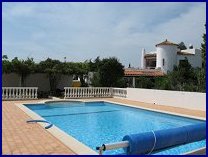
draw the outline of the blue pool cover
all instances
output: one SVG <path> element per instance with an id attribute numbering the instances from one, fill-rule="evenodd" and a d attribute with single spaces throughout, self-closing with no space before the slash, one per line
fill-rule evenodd
<path id="1" fill-rule="evenodd" d="M 206 123 L 199 123 L 201 124 L 182 126 L 182 127 L 167 129 L 143 133 L 135 134 L 128 135 L 124 136 L 123 141 L 128 141 L 129 143 L 129 147 L 125 148 L 124 149 L 128 155 L 133 155 L 146 154 L 150 153 L 154 151 L 158 151 L 166 148 L 183 144 L 185 144 L 198 141 L 205 139 L 206 139 Z"/>

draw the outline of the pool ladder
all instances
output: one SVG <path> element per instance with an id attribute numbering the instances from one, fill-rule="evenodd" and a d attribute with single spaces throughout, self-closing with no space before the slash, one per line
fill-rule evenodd
<path id="1" fill-rule="evenodd" d="M 52 127 L 53 125 L 53 124 L 45 120 L 28 120 L 25 122 L 30 123 L 38 123 L 36 122 L 48 123 L 50 125 L 45 126 L 45 129 L 48 129 Z"/>

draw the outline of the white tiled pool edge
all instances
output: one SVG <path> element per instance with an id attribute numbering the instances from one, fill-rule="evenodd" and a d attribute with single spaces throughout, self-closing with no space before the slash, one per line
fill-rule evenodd
<path id="1" fill-rule="evenodd" d="M 57 127 L 55 126 L 54 126 L 51 128 L 46 130 L 54 136 L 64 144 L 70 149 L 78 155 L 98 155 L 98 153 L 93 150 L 89 147 L 85 145 L 66 133 Z M 179 116 L 183 117 L 196 119 L 201 120 L 206 120 L 206 118 L 193 116 L 171 112 L 153 109 L 143 107 L 134 105 L 130 105 L 125 103 L 121 103 L 112 101 L 99 99 L 93 100 L 79 100 L 69 99 L 65 100 L 59 99 L 61 100 L 46 100 L 38 102 L 38 103 L 55 102 L 71 101 L 88 102 L 95 102 L 99 101 L 117 104 L 125 106 L 137 108 L 155 112 L 158 112 L 167 114 Z M 19 103 L 15 105 L 17 106 L 33 119 L 39 119 L 44 120 L 44 118 L 43 118 L 22 104 L 32 104 L 30 103 Z M 198 149 L 185 153 L 184 155 L 194 154 L 198 155 L 197 154 L 202 152 L 206 152 L 206 147 Z M 47 126 L 43 123 L 37 123 L 43 127 Z"/>

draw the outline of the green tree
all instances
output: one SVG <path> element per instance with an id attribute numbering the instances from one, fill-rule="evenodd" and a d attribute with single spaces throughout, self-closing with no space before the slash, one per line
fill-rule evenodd
<path id="1" fill-rule="evenodd" d="M 172 90 L 187 91 L 196 91 L 196 84 L 197 86 L 195 79 L 196 81 L 196 75 L 194 70 L 191 65 L 188 61 L 186 57 L 185 60 L 180 62 L 178 66 L 174 68 L 173 72 L 171 72 L 168 76 L 168 77 L 170 81 L 171 87 Z"/>
<path id="2" fill-rule="evenodd" d="M 93 72 L 97 72 L 101 63 L 100 57 L 99 56 L 97 57 L 96 58 L 92 63 L 92 60 L 91 59 L 87 62 L 89 66 L 89 71 Z"/>
<path id="3" fill-rule="evenodd" d="M 206 92 L 206 72 L 205 68 L 199 68 L 195 70 L 197 78 L 197 91 L 200 92 Z"/>
<path id="4" fill-rule="evenodd" d="M 84 63 L 79 62 L 78 63 L 74 63 L 74 68 L 75 66 L 74 73 L 75 75 L 80 78 L 81 85 L 82 87 L 86 87 L 87 86 L 87 82 L 86 84 L 85 80 L 87 77 L 88 72 L 89 70 L 89 66 L 87 62 L 82 62 Z"/>
<path id="5" fill-rule="evenodd" d="M 202 59 L 202 68 L 206 68 L 206 33 L 204 33 L 202 37 L 203 39 L 203 43 L 201 45 Z M 205 30 L 206 28 L 206 23 L 205 25 Z"/>
<path id="6" fill-rule="evenodd" d="M 2 58 L 2 72 L 5 73 L 11 73 L 13 69 L 12 66 L 12 64 L 8 59 L 7 55 L 3 55 Z"/>
<path id="7" fill-rule="evenodd" d="M 97 73 L 95 78 L 100 80 L 95 81 L 95 80 L 91 82 L 96 82 L 96 84 L 101 86 L 108 87 L 122 87 L 124 86 L 124 82 L 123 78 L 124 74 L 124 69 L 123 71 L 124 66 L 114 57 L 110 57 L 112 58 L 106 58 L 102 60 L 97 61 L 98 65 L 97 64 L 98 68 Z"/>
<path id="8" fill-rule="evenodd" d="M 155 83 L 154 87 L 155 89 L 170 90 L 171 89 L 171 85 L 170 80 L 168 76 L 162 76 L 164 77 L 159 77 L 155 78 Z"/>
<path id="9" fill-rule="evenodd" d="M 8 56 L 7 55 L 3 55 L 2 58 L 3 60 L 7 60 L 8 58 Z"/>
<path id="10" fill-rule="evenodd" d="M 180 62 L 178 66 L 175 66 L 173 71 L 168 73 L 166 76 L 158 78 L 155 78 L 155 87 L 153 88 L 160 89 L 170 90 L 185 91 L 200 91 L 200 87 L 198 85 L 199 81 L 202 85 L 202 80 L 199 80 L 198 79 L 197 75 L 196 70 L 192 68 L 186 57 L 185 60 Z M 199 75 L 201 75 L 201 73 L 197 74 Z M 198 82 L 196 81 L 198 80 Z"/>
<path id="11" fill-rule="evenodd" d="M 27 58 L 27 60 L 20 60 L 16 57 L 11 61 L 12 67 L 12 72 L 14 72 L 18 74 L 19 74 L 20 78 L 20 86 L 23 86 L 24 88 L 25 84 L 25 79 L 30 73 L 34 72 L 34 68 L 35 64 L 33 60 L 33 58 Z"/>
<path id="12" fill-rule="evenodd" d="M 150 89 L 154 87 L 154 78 L 146 77 L 140 77 L 136 78 L 136 88 L 145 88 Z"/>
<path id="13" fill-rule="evenodd" d="M 187 49 L 187 48 L 184 43 L 185 42 L 181 42 L 178 44 L 178 48 L 181 50 L 183 50 Z"/>
<path id="14" fill-rule="evenodd" d="M 91 84 L 95 87 L 101 87 L 102 85 L 100 82 L 99 73 L 98 72 L 94 72 L 93 77 L 91 81 Z"/>
<path id="15" fill-rule="evenodd" d="M 202 37 L 203 39 L 203 43 L 201 43 L 202 60 L 202 68 L 197 69 L 196 71 L 197 77 L 198 87 L 198 91 L 203 92 L 207 91 L 206 90 L 206 33 L 204 33 Z M 205 25 L 205 30 L 206 28 L 206 23 Z"/>
<path id="16" fill-rule="evenodd" d="M 56 90 L 57 82 L 60 75 L 63 71 L 63 67 L 60 61 L 58 60 L 53 60 L 49 58 L 44 61 L 41 61 L 38 66 L 40 68 L 38 68 L 40 72 L 44 72 L 48 74 L 48 76 L 50 84 L 50 88 L 51 94 L 54 94 Z"/>

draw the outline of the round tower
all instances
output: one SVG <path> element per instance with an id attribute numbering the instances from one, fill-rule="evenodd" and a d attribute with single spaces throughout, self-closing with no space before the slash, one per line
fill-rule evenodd
<path id="1" fill-rule="evenodd" d="M 156 64 L 156 68 L 160 69 L 165 73 L 169 72 L 167 71 L 172 71 L 174 67 L 177 63 L 177 57 L 178 45 L 174 43 L 170 42 L 166 39 L 165 41 L 156 45 L 156 51 L 157 55 Z"/>

